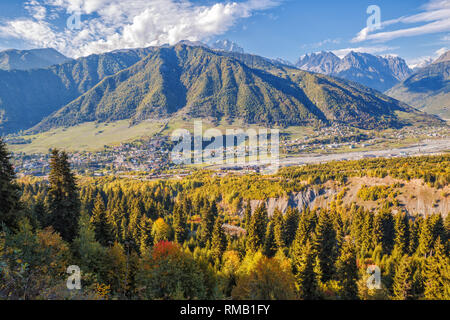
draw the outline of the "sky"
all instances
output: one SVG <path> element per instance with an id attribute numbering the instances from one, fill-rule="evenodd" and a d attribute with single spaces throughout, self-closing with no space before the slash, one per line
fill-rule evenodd
<path id="1" fill-rule="evenodd" d="M 215 0 L 1 0 L 0 5 L 0 50 L 10 48 L 23 49 L 51 47 L 70 57 L 77 57 L 126 48 L 133 48 L 176 43 L 182 40 L 200 41 L 208 43 L 218 40 L 228 39 L 237 43 L 247 52 L 271 58 L 279 58 L 295 62 L 304 54 L 323 51 L 332 51 L 341 57 L 352 50 L 380 55 L 397 55 L 405 59 L 412 66 L 424 61 L 436 58 L 450 48 L 450 0 L 312 0 L 231 0 L 227 1 Z"/>

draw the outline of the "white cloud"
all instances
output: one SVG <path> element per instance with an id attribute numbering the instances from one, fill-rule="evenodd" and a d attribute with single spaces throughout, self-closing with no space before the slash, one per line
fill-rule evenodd
<path id="1" fill-rule="evenodd" d="M 353 51 L 354 52 L 366 53 L 373 54 L 387 53 L 388 52 L 396 49 L 397 48 L 386 46 L 369 46 L 367 47 L 357 47 L 341 49 L 332 51 L 335 55 L 342 59 L 344 57 L 349 53 Z"/>
<path id="2" fill-rule="evenodd" d="M 449 50 L 447 47 L 444 47 L 440 49 L 436 51 L 435 51 L 433 55 L 424 56 L 408 60 L 407 61 L 408 66 L 413 69 L 416 68 L 424 67 L 430 64 L 441 56 Z"/>
<path id="3" fill-rule="evenodd" d="M 326 39 L 319 42 L 308 44 L 303 45 L 302 48 L 318 48 L 322 47 L 326 45 L 334 45 L 339 44 L 341 43 L 341 39 Z"/>
<path id="4" fill-rule="evenodd" d="M 450 0 L 431 0 L 422 8 L 424 11 L 418 14 L 390 20 L 382 22 L 381 29 L 386 29 L 387 27 L 399 24 L 416 24 L 420 23 L 422 25 L 411 27 L 401 28 L 397 30 L 375 32 L 366 27 L 359 32 L 352 42 L 359 42 L 369 40 L 371 40 L 383 42 L 402 37 L 407 37 L 444 32 L 450 31 Z"/>
<path id="5" fill-rule="evenodd" d="M 21 39 L 34 46 L 47 47 L 51 46 L 70 56 L 81 56 L 124 48 L 132 48 L 166 44 L 174 44 L 182 40 L 203 41 L 226 32 L 240 19 L 248 18 L 258 11 L 277 6 L 280 0 L 247 0 L 243 2 L 220 2 L 210 5 L 196 5 L 188 0 L 37 0 L 31 0 L 26 2 L 25 6 L 30 14 L 29 18 L 10 20 L 0 25 L 0 36 Z M 75 13 L 81 14 L 82 30 L 59 30 L 49 22 L 54 17 L 55 12 L 65 12 L 67 17 Z"/>

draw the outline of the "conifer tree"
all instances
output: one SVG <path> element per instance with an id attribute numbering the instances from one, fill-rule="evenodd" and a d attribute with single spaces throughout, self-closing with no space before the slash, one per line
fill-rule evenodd
<path id="1" fill-rule="evenodd" d="M 270 258 L 274 257 L 277 251 L 277 246 L 275 238 L 274 228 L 275 226 L 274 221 L 270 221 L 268 225 L 267 230 L 265 237 L 265 239 L 263 251 L 264 255 Z"/>
<path id="2" fill-rule="evenodd" d="M 421 256 L 426 258 L 430 255 L 433 248 L 433 227 L 431 219 L 431 217 L 427 217 L 422 223 L 420 233 L 419 244 L 417 249 L 417 253 Z"/>
<path id="3" fill-rule="evenodd" d="M 394 244 L 395 232 L 395 225 L 393 216 L 391 210 L 385 205 L 381 211 L 375 216 L 374 221 L 374 239 L 375 245 L 381 244 L 385 254 L 390 254 L 393 249 Z"/>
<path id="4" fill-rule="evenodd" d="M 393 287 L 393 298 L 397 300 L 411 300 L 414 296 L 413 284 L 414 282 L 413 275 L 414 277 L 414 271 L 412 267 L 412 258 L 406 255 L 400 259 L 400 262 L 395 272 Z"/>
<path id="5" fill-rule="evenodd" d="M 342 286 L 343 290 L 343 298 L 347 300 L 354 300 L 358 298 L 358 289 L 357 285 L 358 275 L 358 270 L 356 258 L 356 253 L 352 242 L 350 238 L 344 239 L 343 245 L 340 256 L 337 262 L 337 276 Z"/>
<path id="6" fill-rule="evenodd" d="M 140 245 L 140 251 L 141 255 L 144 255 L 149 252 L 150 248 L 153 243 L 152 235 L 152 229 L 153 223 L 151 219 L 144 216 L 141 220 L 140 223 L 141 234 Z"/>
<path id="7" fill-rule="evenodd" d="M 373 241 L 373 228 L 374 216 L 372 212 L 364 212 L 363 215 L 364 216 L 361 233 L 361 238 L 360 242 L 361 246 L 361 251 L 364 252 L 368 252 L 375 249 L 375 247 Z"/>
<path id="8" fill-rule="evenodd" d="M 431 300 L 450 300 L 450 257 L 445 253 L 445 249 L 439 237 L 435 244 L 432 255 L 426 260 L 425 269 L 425 298 Z"/>
<path id="9" fill-rule="evenodd" d="M 299 214 L 298 210 L 289 207 L 284 218 L 285 222 L 285 246 L 290 247 L 296 235 L 296 232 L 298 228 L 299 220 Z"/>
<path id="10" fill-rule="evenodd" d="M 299 291 L 299 295 L 301 299 L 308 300 L 318 299 L 318 282 L 316 277 L 315 268 L 315 258 L 313 246 L 311 244 L 308 239 L 305 245 L 301 246 L 295 246 L 295 249 L 293 251 L 293 266 L 295 274 L 296 282 Z"/>
<path id="11" fill-rule="evenodd" d="M 251 203 L 250 200 L 247 200 L 246 209 L 245 207 L 244 216 L 244 226 L 247 231 L 250 225 L 252 213 Z"/>
<path id="12" fill-rule="evenodd" d="M 444 224 L 444 221 L 441 214 L 435 214 L 430 217 L 430 225 L 433 237 L 433 246 L 438 238 L 440 238 L 442 243 L 444 240 L 445 242 L 446 232 Z"/>
<path id="13" fill-rule="evenodd" d="M 210 204 L 212 205 L 206 204 L 205 206 L 202 210 L 202 219 L 199 232 L 199 238 L 200 242 L 203 246 L 207 244 L 208 241 L 211 241 L 214 226 L 218 213 L 217 214 L 217 209 L 215 201 L 214 201 Z"/>
<path id="14" fill-rule="evenodd" d="M 102 196 L 99 191 L 95 200 L 91 218 L 91 222 L 94 228 L 96 236 L 96 240 L 104 246 L 112 245 L 114 240 L 113 237 L 112 229 L 108 221 L 106 210 Z"/>
<path id="15" fill-rule="evenodd" d="M 213 234 L 211 242 L 211 248 L 212 254 L 214 259 L 221 261 L 223 254 L 225 251 L 227 247 L 228 242 L 224 231 L 223 228 L 223 221 L 220 217 L 216 219 L 213 231 Z"/>
<path id="16" fill-rule="evenodd" d="M 80 213 L 79 230 L 77 238 L 74 239 L 73 245 L 75 249 L 75 255 L 78 260 L 77 263 L 81 268 L 85 272 L 99 272 L 103 270 L 102 261 L 102 255 L 105 249 L 101 245 L 96 239 L 96 235 L 94 229 L 94 227 L 90 221 L 90 216 L 85 212 Z"/>
<path id="17" fill-rule="evenodd" d="M 187 221 L 187 216 L 180 205 L 175 205 L 174 209 L 173 220 L 174 236 L 175 242 L 182 244 L 187 238 L 188 234 Z"/>
<path id="18" fill-rule="evenodd" d="M 409 250 L 409 240 L 410 236 L 409 225 L 409 220 L 406 214 L 400 213 L 396 215 L 395 220 L 395 243 L 394 248 L 399 251 L 402 255 L 408 254 Z"/>
<path id="19" fill-rule="evenodd" d="M 325 283 L 333 278 L 335 271 L 336 247 L 337 243 L 336 238 L 336 233 L 334 229 L 333 223 L 329 215 L 326 211 L 321 211 L 316 229 L 314 249 L 317 253 L 317 257 L 319 265 L 321 272 L 321 281 Z"/>
<path id="20" fill-rule="evenodd" d="M 336 251 L 339 252 L 342 248 L 344 241 L 345 234 L 344 233 L 344 227 L 341 215 L 338 211 L 333 211 L 333 222 L 334 228 L 336 232 L 336 238 L 337 246 Z"/>
<path id="21" fill-rule="evenodd" d="M 409 253 L 411 254 L 415 254 L 418 249 L 420 238 L 422 225 L 424 222 L 424 218 L 423 220 L 422 216 L 418 216 L 411 222 L 410 220 L 410 234 Z"/>
<path id="22" fill-rule="evenodd" d="M 65 152 L 60 152 L 54 148 L 51 155 L 50 166 L 51 169 L 49 179 L 50 186 L 46 202 L 49 214 L 49 223 L 53 226 L 54 230 L 58 232 L 64 240 L 71 242 L 76 236 L 78 229 L 78 222 L 80 214 L 80 204 L 78 190 L 74 175 L 71 171 L 68 156 Z"/>
<path id="23" fill-rule="evenodd" d="M 6 145 L 0 137 L 0 227 L 3 223 L 7 228 L 17 228 L 18 224 L 18 217 L 20 209 L 20 201 L 19 187 L 15 183 L 15 173 L 11 161 L 9 153 L 7 152 Z"/>
<path id="24" fill-rule="evenodd" d="M 247 238 L 247 250 L 252 252 L 256 252 L 262 248 L 264 244 L 268 218 L 267 214 L 267 210 L 264 203 L 257 208 L 252 216 Z"/>
<path id="25" fill-rule="evenodd" d="M 285 227 L 283 215 L 281 211 L 277 208 L 274 210 L 274 214 L 272 218 L 272 219 L 274 226 L 274 235 L 275 241 L 277 248 L 281 248 L 285 247 L 284 235 L 285 233 Z"/>

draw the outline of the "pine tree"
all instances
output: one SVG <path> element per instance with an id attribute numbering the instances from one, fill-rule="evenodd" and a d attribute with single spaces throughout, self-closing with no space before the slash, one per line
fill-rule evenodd
<path id="1" fill-rule="evenodd" d="M 248 199 L 244 213 L 244 225 L 245 229 L 249 230 L 248 229 L 250 225 L 252 213 L 251 203 Z"/>
<path id="2" fill-rule="evenodd" d="M 422 223 L 420 233 L 419 244 L 417 249 L 417 253 L 421 256 L 426 258 L 430 255 L 433 248 L 433 227 L 431 222 L 431 217 L 427 217 Z"/>
<path id="3" fill-rule="evenodd" d="M 148 253 L 153 243 L 153 240 L 151 235 L 152 233 L 152 229 L 153 223 L 151 219 L 144 216 L 141 220 L 140 223 L 141 234 L 140 245 L 140 251 L 141 255 L 144 255 Z"/>
<path id="4" fill-rule="evenodd" d="M 414 271 L 412 267 L 412 258 L 406 255 L 400 259 L 400 263 L 396 269 L 394 278 L 393 289 L 394 299 L 399 300 L 411 300 L 414 296 L 413 284 L 414 282 Z"/>
<path id="5" fill-rule="evenodd" d="M 424 222 L 424 218 L 423 220 L 422 216 L 418 216 L 411 222 L 410 220 L 410 234 L 409 253 L 411 254 L 415 254 L 418 248 L 421 232 L 422 225 Z"/>
<path id="6" fill-rule="evenodd" d="M 285 247 L 284 235 L 285 233 L 285 227 L 283 215 L 281 211 L 277 208 L 274 210 L 274 214 L 272 218 L 272 219 L 274 226 L 274 233 L 275 241 L 277 248 L 281 248 Z"/>
<path id="7" fill-rule="evenodd" d="M 318 263 L 319 261 L 319 267 L 321 271 L 321 281 L 325 283 L 333 278 L 335 271 L 336 247 L 337 243 L 336 238 L 336 233 L 334 229 L 333 223 L 330 218 L 329 214 L 325 211 L 321 211 L 318 224 L 316 228 L 315 241 L 314 245 L 314 249 L 317 253 Z"/>
<path id="8" fill-rule="evenodd" d="M 223 254 L 225 251 L 227 247 L 227 239 L 223 229 L 223 221 L 220 217 L 218 218 L 217 218 L 214 226 L 212 239 L 211 244 L 211 249 L 213 258 L 219 261 L 221 261 Z"/>
<path id="9" fill-rule="evenodd" d="M 343 298 L 347 300 L 356 300 L 358 297 L 358 289 L 357 285 L 358 275 L 358 270 L 355 250 L 354 245 L 348 237 L 344 242 L 342 248 L 340 257 L 339 257 L 336 265 L 337 271 L 337 276 L 343 288 Z"/>
<path id="10" fill-rule="evenodd" d="M 175 242 L 182 244 L 186 240 L 188 235 L 187 220 L 187 215 L 183 210 L 183 208 L 179 205 L 175 205 L 174 209 L 173 220 L 174 236 Z"/>
<path id="11" fill-rule="evenodd" d="M 275 238 L 274 228 L 275 224 L 272 220 L 268 225 L 267 230 L 265 237 L 265 241 L 263 250 L 263 254 L 268 257 L 270 258 L 274 257 L 277 251 L 277 246 Z"/>
<path id="12" fill-rule="evenodd" d="M 256 252 L 262 248 L 264 244 L 268 218 L 267 214 L 267 210 L 264 203 L 257 208 L 252 216 L 248 232 L 247 241 L 247 250 L 252 252 Z"/>
<path id="13" fill-rule="evenodd" d="M 0 228 L 2 224 L 9 228 L 17 228 L 20 209 L 20 201 L 19 187 L 15 183 L 15 172 L 10 160 L 11 160 L 6 148 L 6 144 L 0 138 Z"/>
<path id="14" fill-rule="evenodd" d="M 299 295 L 301 299 L 308 300 L 318 299 L 318 283 L 314 269 L 315 269 L 315 258 L 313 246 L 311 244 L 308 239 L 305 245 L 301 246 L 296 246 L 293 252 L 293 266 L 295 274 L 296 282 L 299 291 Z"/>
<path id="15" fill-rule="evenodd" d="M 298 210 L 289 207 L 284 218 L 285 222 L 285 237 L 284 235 L 285 242 L 286 247 L 290 247 L 295 238 L 297 229 L 298 229 L 299 219 L 299 214 Z"/>
<path id="16" fill-rule="evenodd" d="M 113 237 L 112 229 L 108 221 L 105 207 L 103 198 L 100 193 L 98 193 L 94 203 L 94 207 L 92 213 L 91 222 L 94 227 L 95 232 L 96 236 L 96 240 L 104 246 L 112 245 L 114 240 Z"/>
<path id="17" fill-rule="evenodd" d="M 390 254 L 392 251 L 394 246 L 395 230 L 395 225 L 393 216 L 391 210 L 385 205 L 381 211 L 375 216 L 374 221 L 374 239 L 375 245 L 381 244 L 385 254 Z"/>
<path id="18" fill-rule="evenodd" d="M 441 240 L 441 241 L 445 241 L 446 236 L 446 232 L 444 224 L 444 221 L 441 214 L 435 214 L 430 217 L 430 224 L 431 230 L 433 237 L 433 246 L 438 238 L 442 239 Z"/>
<path id="19" fill-rule="evenodd" d="M 450 215 L 449 213 L 446 217 L 444 224 L 445 228 L 445 239 L 444 237 L 443 242 L 447 255 L 449 255 L 450 253 Z"/>
<path id="20" fill-rule="evenodd" d="M 62 237 L 66 241 L 71 242 L 76 236 L 78 229 L 78 221 L 80 214 L 80 204 L 77 186 L 74 175 L 71 171 L 68 156 L 65 152 L 60 152 L 55 149 L 53 149 L 50 163 L 51 171 L 49 177 L 50 186 L 46 202 L 49 214 L 50 223 L 53 227 Z"/>
<path id="21" fill-rule="evenodd" d="M 365 212 L 362 226 L 360 243 L 361 245 L 361 252 L 367 253 L 368 252 L 375 249 L 374 243 L 373 240 L 373 231 L 374 216 L 372 212 Z"/>
<path id="22" fill-rule="evenodd" d="M 105 249 L 101 245 L 95 238 L 96 237 L 93 224 L 91 224 L 89 215 L 85 212 L 80 213 L 79 229 L 78 236 L 74 239 L 73 246 L 75 249 L 75 255 L 77 259 L 77 263 L 84 272 L 100 272 L 104 267 L 102 264 L 102 256 Z"/>
<path id="23" fill-rule="evenodd" d="M 202 219 L 199 231 L 199 237 L 200 243 L 204 246 L 212 239 L 212 235 L 215 222 L 216 219 L 218 214 L 217 212 L 217 208 L 214 200 L 211 204 L 212 205 L 206 204 L 205 203 L 205 207 L 202 210 Z"/>
<path id="24" fill-rule="evenodd" d="M 409 252 L 409 240 L 410 236 L 409 225 L 408 217 L 404 214 L 400 213 L 396 215 L 395 220 L 395 243 L 394 248 L 399 251 L 402 255 L 408 254 Z"/>
<path id="25" fill-rule="evenodd" d="M 425 298 L 431 300 L 450 300 L 450 257 L 445 253 L 445 249 L 439 237 L 434 247 L 432 256 L 426 260 L 425 269 Z"/>

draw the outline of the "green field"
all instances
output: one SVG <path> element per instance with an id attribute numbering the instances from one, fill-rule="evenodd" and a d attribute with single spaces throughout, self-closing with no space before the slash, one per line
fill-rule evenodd
<path id="1" fill-rule="evenodd" d="M 32 141 L 28 144 L 17 144 L 9 145 L 10 150 L 14 152 L 23 152 L 28 154 L 37 153 L 44 153 L 48 152 L 49 148 L 59 148 L 68 151 L 94 151 L 101 150 L 106 145 L 114 145 L 123 142 L 131 141 L 139 138 L 152 136 L 162 130 L 165 126 L 165 122 L 155 122 L 146 121 L 134 126 L 129 127 L 129 121 L 125 120 L 111 123 L 99 123 L 91 122 L 68 128 L 60 128 L 46 132 L 34 135 L 27 135 L 19 137 Z"/>

